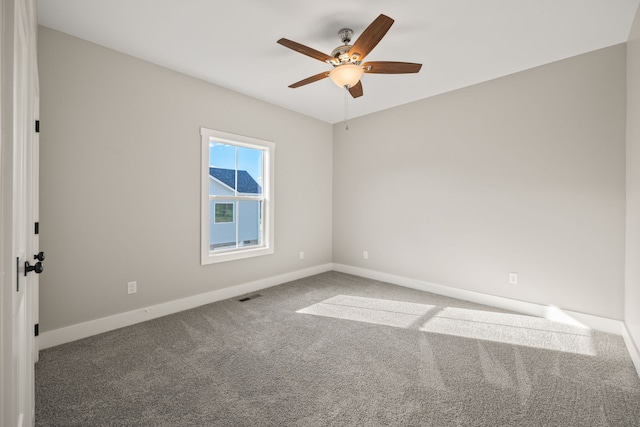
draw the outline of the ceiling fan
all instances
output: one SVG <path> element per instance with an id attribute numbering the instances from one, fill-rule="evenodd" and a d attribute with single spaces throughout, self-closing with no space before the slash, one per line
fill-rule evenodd
<path id="1" fill-rule="evenodd" d="M 353 45 L 349 45 L 354 31 L 346 27 L 339 31 L 339 36 L 344 44 L 335 49 L 328 55 L 299 43 L 283 38 L 279 39 L 277 43 L 310 57 L 327 63 L 333 66 L 332 70 L 323 72 L 289 85 L 290 88 L 295 88 L 330 77 L 338 86 L 346 88 L 354 99 L 363 95 L 363 89 L 360 79 L 364 73 L 383 74 L 395 74 L 416 73 L 420 71 L 422 64 L 405 62 L 377 61 L 362 63 L 364 59 L 382 39 L 395 21 L 382 13 L 367 27 Z"/>

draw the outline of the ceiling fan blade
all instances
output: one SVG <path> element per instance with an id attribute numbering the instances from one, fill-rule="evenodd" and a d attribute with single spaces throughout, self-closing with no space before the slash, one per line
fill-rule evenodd
<path id="1" fill-rule="evenodd" d="M 357 81 L 359 82 L 354 86 L 350 88 L 349 87 L 349 92 L 353 98 L 357 98 L 363 95 L 363 89 L 361 81 Z"/>
<path id="2" fill-rule="evenodd" d="M 423 64 L 403 62 L 383 61 L 374 61 L 362 64 L 365 73 L 390 74 L 418 73 L 420 70 Z"/>
<path id="3" fill-rule="evenodd" d="M 367 27 L 353 45 L 349 51 L 349 56 L 356 61 L 362 61 L 380 41 L 391 27 L 394 22 L 393 19 L 385 15 L 381 14 Z"/>
<path id="4" fill-rule="evenodd" d="M 277 43 L 296 51 L 305 55 L 324 62 L 333 62 L 336 60 L 334 58 L 328 55 L 309 47 L 293 41 L 283 38 L 282 38 L 277 41 Z"/>
<path id="5" fill-rule="evenodd" d="M 323 72 L 307 78 L 292 84 L 287 87 L 291 88 L 295 88 L 309 84 L 323 79 L 329 76 L 329 72 Z"/>

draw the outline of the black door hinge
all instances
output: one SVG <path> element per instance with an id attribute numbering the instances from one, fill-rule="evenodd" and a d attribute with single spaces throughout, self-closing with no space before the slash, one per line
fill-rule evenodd
<path id="1" fill-rule="evenodd" d="M 39 235 L 39 222 L 35 222 L 34 229 L 34 234 Z"/>
<path id="2" fill-rule="evenodd" d="M 40 122 L 41 121 L 37 120 L 35 122 L 35 132 L 38 133 L 40 132 Z"/>
<path id="3" fill-rule="evenodd" d="M 35 337 L 39 336 L 39 324 L 35 324 L 34 327 L 34 335 Z"/>

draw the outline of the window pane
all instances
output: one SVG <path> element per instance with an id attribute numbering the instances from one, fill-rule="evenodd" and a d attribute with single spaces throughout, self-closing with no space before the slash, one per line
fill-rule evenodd
<path id="1" fill-rule="evenodd" d="M 263 151 L 259 149 L 255 149 L 243 147 L 237 147 L 238 191 L 238 193 L 245 194 L 262 194 L 262 190 L 263 184 L 262 180 L 263 174 Z"/>
<path id="2" fill-rule="evenodd" d="M 239 201 L 238 204 L 237 218 L 238 222 L 238 246 L 242 247 L 262 245 L 262 201 Z"/>
<path id="3" fill-rule="evenodd" d="M 263 244 L 263 222 L 262 201 L 211 201 L 210 238 L 210 250 L 216 251 L 233 249 L 241 247 L 259 246 Z M 235 221 L 237 218 L 237 225 Z"/>
<path id="4" fill-rule="evenodd" d="M 209 144 L 210 155 L 209 153 L 209 178 L 210 186 L 209 195 L 235 195 L 235 183 L 236 175 L 235 171 L 236 157 L 236 147 L 232 145 L 224 144 L 213 141 Z"/>

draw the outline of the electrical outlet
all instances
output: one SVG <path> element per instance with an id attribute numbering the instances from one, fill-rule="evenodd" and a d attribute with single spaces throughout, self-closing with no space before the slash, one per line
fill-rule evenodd
<path id="1" fill-rule="evenodd" d="M 304 251 L 300 251 L 299 255 L 299 259 L 302 260 L 304 259 Z"/>
<path id="2" fill-rule="evenodd" d="M 137 292 L 137 281 L 127 282 L 127 293 L 129 294 L 133 294 Z"/>
<path id="3" fill-rule="evenodd" d="M 368 251 L 363 251 L 363 259 L 368 259 Z"/>
<path id="4" fill-rule="evenodd" d="M 509 274 L 509 284 L 516 285 L 518 284 L 518 274 L 513 272 L 512 272 L 510 273 Z"/>

